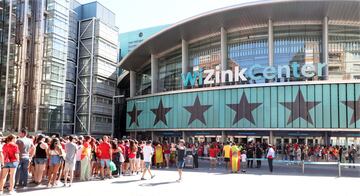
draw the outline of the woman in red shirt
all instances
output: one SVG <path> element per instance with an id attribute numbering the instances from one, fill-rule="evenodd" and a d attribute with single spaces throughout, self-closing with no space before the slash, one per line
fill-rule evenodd
<path id="1" fill-rule="evenodd" d="M 210 170 L 214 169 L 216 168 L 217 158 L 217 148 L 213 145 L 215 144 L 211 144 L 209 151 L 210 165 Z"/>
<path id="2" fill-rule="evenodd" d="M 2 196 L 3 192 L 4 185 L 5 183 L 8 175 L 9 173 L 9 190 L 10 194 L 13 193 L 14 186 L 15 182 L 15 176 L 16 170 L 18 166 L 19 160 L 19 149 L 15 142 L 16 138 L 15 135 L 11 134 L 5 140 L 6 144 L 2 147 L 4 160 L 2 161 L 3 163 L 3 171 L 1 172 L 0 185 L 0 193 Z"/>
<path id="3" fill-rule="evenodd" d="M 136 160 L 136 154 L 138 149 L 136 143 L 135 145 L 135 141 L 131 140 L 130 139 L 129 155 L 129 159 L 130 167 L 131 175 L 133 175 L 136 169 L 135 158 Z"/>

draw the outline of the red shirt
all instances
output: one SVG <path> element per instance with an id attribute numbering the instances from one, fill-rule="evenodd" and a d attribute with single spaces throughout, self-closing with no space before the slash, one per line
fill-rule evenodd
<path id="1" fill-rule="evenodd" d="M 98 147 L 98 148 L 101 152 L 100 157 L 100 159 L 110 159 L 110 153 L 111 145 L 107 142 L 102 142 Z"/>
<path id="2" fill-rule="evenodd" d="M 132 159 L 136 158 L 136 154 L 137 150 L 136 149 L 133 153 L 132 151 L 129 147 L 128 151 L 128 155 L 130 159 Z"/>
<path id="3" fill-rule="evenodd" d="M 119 144 L 120 149 L 121 148 L 123 155 L 124 155 L 125 150 L 125 146 L 121 144 Z"/>
<path id="4" fill-rule="evenodd" d="M 4 162 L 6 162 L 4 163 L 14 162 L 18 161 L 15 155 L 18 154 L 19 154 L 19 149 L 17 145 L 12 143 L 6 143 L 3 147 Z"/>
<path id="5" fill-rule="evenodd" d="M 217 149 L 215 148 L 210 148 L 209 151 L 209 156 L 215 158 L 216 158 L 217 153 Z"/>

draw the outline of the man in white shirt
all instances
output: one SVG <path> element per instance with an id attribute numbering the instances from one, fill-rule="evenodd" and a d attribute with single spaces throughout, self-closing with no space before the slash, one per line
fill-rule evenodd
<path id="1" fill-rule="evenodd" d="M 269 167 L 271 174 L 273 171 L 273 160 L 275 157 L 275 152 L 271 144 L 267 145 L 269 146 L 267 156 Z"/>
<path id="2" fill-rule="evenodd" d="M 151 179 L 155 177 L 155 175 L 152 175 L 151 170 L 150 172 L 151 164 L 151 160 L 154 153 L 154 150 L 151 145 L 151 141 L 147 141 L 146 144 L 147 145 L 143 147 L 143 153 L 145 166 L 142 177 L 141 176 L 141 180 L 145 180 L 144 175 L 145 177 L 146 171 L 148 171 L 151 177 Z"/>

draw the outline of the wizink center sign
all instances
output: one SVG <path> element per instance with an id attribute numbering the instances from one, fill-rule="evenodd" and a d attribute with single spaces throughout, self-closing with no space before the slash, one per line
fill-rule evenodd
<path id="1" fill-rule="evenodd" d="M 182 75 L 182 81 L 184 86 L 193 86 L 197 83 L 198 85 L 217 84 L 228 82 L 235 82 L 253 80 L 261 80 L 266 79 L 271 80 L 275 78 L 311 78 L 316 75 L 320 77 L 322 76 L 322 69 L 327 65 L 322 63 L 312 64 L 305 64 L 301 65 L 295 62 L 290 65 L 272 66 L 267 66 L 255 65 L 248 68 L 240 68 L 239 66 L 235 66 L 233 70 L 220 70 L 220 66 L 218 66 L 214 69 L 209 69 L 205 70 L 201 68 L 192 72 L 184 73 Z"/>

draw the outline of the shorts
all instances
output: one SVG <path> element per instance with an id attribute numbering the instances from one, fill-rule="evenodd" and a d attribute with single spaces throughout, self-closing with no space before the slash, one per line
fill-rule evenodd
<path id="1" fill-rule="evenodd" d="M 132 161 L 134 161 L 135 163 L 136 158 L 129 158 L 129 162 Z"/>
<path id="2" fill-rule="evenodd" d="M 50 161 L 49 165 L 52 166 L 59 164 L 60 164 L 61 158 L 61 157 L 57 155 L 54 155 L 50 156 Z"/>
<path id="3" fill-rule="evenodd" d="M 230 158 L 224 158 L 224 162 L 230 162 Z"/>
<path id="4" fill-rule="evenodd" d="M 101 168 L 104 168 L 106 164 L 106 166 L 108 169 L 110 166 L 109 167 L 110 163 L 110 159 L 101 159 L 100 162 Z"/>
<path id="5" fill-rule="evenodd" d="M 216 162 L 217 158 L 215 157 L 210 157 L 210 160 L 214 161 L 215 160 Z"/>
<path id="6" fill-rule="evenodd" d="M 8 162 L 4 164 L 3 168 L 17 168 L 19 163 L 20 162 Z"/>
<path id="7" fill-rule="evenodd" d="M 34 163 L 37 164 L 45 164 L 47 160 L 47 158 L 34 158 Z"/>
<path id="8" fill-rule="evenodd" d="M 170 159 L 170 154 L 164 154 L 165 159 Z"/>
<path id="9" fill-rule="evenodd" d="M 148 168 L 148 170 L 151 166 L 151 162 L 144 162 L 145 164 L 145 168 Z"/>
<path id="10" fill-rule="evenodd" d="M 76 164 L 75 163 L 65 162 L 64 171 L 75 171 L 75 168 Z"/>
<path id="11" fill-rule="evenodd" d="M 178 161 L 177 166 L 178 169 L 183 169 L 185 164 L 185 162 L 183 159 L 182 161 Z"/>

